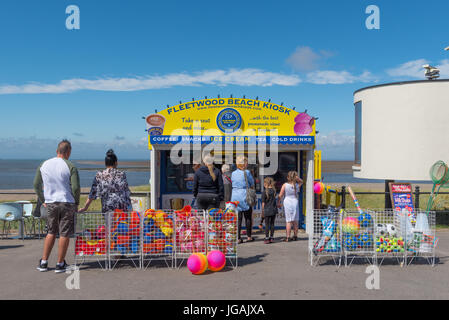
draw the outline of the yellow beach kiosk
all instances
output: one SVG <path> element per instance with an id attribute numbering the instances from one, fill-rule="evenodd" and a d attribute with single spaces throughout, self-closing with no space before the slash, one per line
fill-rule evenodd
<path id="1" fill-rule="evenodd" d="M 146 118 L 151 156 L 151 208 L 177 209 L 185 205 L 196 205 L 192 194 L 194 170 L 194 164 L 201 163 L 202 155 L 209 154 L 214 156 L 216 166 L 220 168 L 224 164 L 235 165 L 236 156 L 243 154 L 248 157 L 250 170 L 255 178 L 258 201 L 254 208 L 255 226 L 261 212 L 261 193 L 263 189 L 263 180 L 265 176 L 271 176 L 275 179 L 278 193 L 289 171 L 295 170 L 305 182 L 300 194 L 300 208 L 307 217 L 311 218 L 314 202 L 313 188 L 314 178 L 314 156 L 316 129 L 315 119 L 306 113 L 298 113 L 292 108 L 257 99 L 235 98 L 218 98 L 196 100 L 169 107 Z M 285 225 L 281 214 L 277 224 Z M 310 222 L 307 218 L 307 227 Z"/>

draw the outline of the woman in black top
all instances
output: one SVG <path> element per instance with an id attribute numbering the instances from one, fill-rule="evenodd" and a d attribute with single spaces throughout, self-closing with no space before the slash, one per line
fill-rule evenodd
<path id="1" fill-rule="evenodd" d="M 224 198 L 224 191 L 223 180 L 222 175 L 219 169 L 214 166 L 213 162 L 213 158 L 210 156 L 206 156 L 204 159 L 204 165 L 199 168 L 195 173 L 194 178 L 193 194 L 196 199 L 197 205 L 199 209 L 206 210 L 214 208 L 219 208 L 221 202 Z"/>
<path id="2" fill-rule="evenodd" d="M 266 244 L 274 242 L 274 227 L 276 215 L 278 211 L 276 200 L 275 182 L 272 178 L 268 177 L 264 179 L 264 191 L 262 195 L 262 210 L 265 221 L 265 238 L 264 243 Z"/>

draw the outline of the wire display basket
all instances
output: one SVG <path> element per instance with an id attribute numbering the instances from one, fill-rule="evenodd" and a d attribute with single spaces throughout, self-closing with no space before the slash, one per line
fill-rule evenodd
<path id="1" fill-rule="evenodd" d="M 428 212 L 417 210 L 415 210 L 415 221 L 411 222 L 412 230 L 410 233 L 407 228 L 406 234 L 407 240 L 406 261 L 406 265 L 410 265 L 412 262 L 422 260 L 433 266 L 435 265 L 436 255 L 436 248 L 438 244 L 438 239 L 436 235 L 436 212 Z"/>
<path id="2" fill-rule="evenodd" d="M 361 213 L 358 211 L 353 211 L 345 210 L 342 215 L 341 228 L 341 237 L 345 266 L 351 265 L 356 259 L 361 259 L 370 264 L 374 264 L 375 262 L 374 244 L 375 232 L 374 228 L 376 212 L 370 211 L 364 211 Z"/>
<path id="3" fill-rule="evenodd" d="M 109 268 L 113 270 L 120 261 L 126 261 L 136 268 L 142 268 L 141 259 L 141 248 L 142 244 L 141 237 L 141 220 L 140 213 L 134 211 L 132 212 L 128 212 L 117 210 L 114 212 L 107 213 L 109 229 Z"/>
<path id="4" fill-rule="evenodd" d="M 148 268 L 153 261 L 163 261 L 167 267 L 173 268 L 174 264 L 175 244 L 174 222 L 175 210 L 154 210 L 150 209 L 145 212 L 143 220 L 142 235 L 142 260 L 143 268 Z"/>
<path id="5" fill-rule="evenodd" d="M 322 259 L 331 260 L 335 265 L 340 266 L 341 264 L 342 253 L 341 236 L 341 231 L 340 229 L 342 217 L 342 211 L 334 207 L 331 207 L 327 210 L 314 210 L 313 219 L 313 229 L 309 234 L 309 251 L 310 255 L 309 258 L 312 266 L 317 266 Z"/>
<path id="6" fill-rule="evenodd" d="M 377 210 L 375 217 L 375 262 L 377 265 L 381 265 L 386 261 L 395 261 L 402 266 L 404 266 L 407 248 L 407 243 L 405 235 L 407 229 L 407 225 L 402 217 L 402 213 L 391 210 Z M 407 220 L 409 218 L 404 216 Z"/>
<path id="7" fill-rule="evenodd" d="M 187 259 L 194 253 L 200 253 L 207 254 L 207 236 L 206 232 L 207 222 L 207 217 L 204 210 L 197 210 L 189 207 L 174 212 L 175 232 L 175 263 L 176 267 L 180 267 L 186 259 Z"/>
<path id="8" fill-rule="evenodd" d="M 80 266 L 87 262 L 98 262 L 101 268 L 108 269 L 109 262 L 108 245 L 108 230 L 106 222 L 105 214 L 101 213 L 84 213 L 78 215 L 77 218 L 75 240 L 75 265 Z"/>
<path id="9" fill-rule="evenodd" d="M 207 252 L 217 250 L 222 252 L 233 268 L 236 268 L 238 264 L 237 246 L 238 214 L 236 206 L 232 202 L 228 202 L 225 210 L 217 209 L 212 209 L 207 212 Z"/>

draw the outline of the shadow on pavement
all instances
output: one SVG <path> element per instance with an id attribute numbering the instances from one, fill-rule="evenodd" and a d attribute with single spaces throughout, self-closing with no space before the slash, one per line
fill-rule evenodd
<path id="1" fill-rule="evenodd" d="M 86 270 L 90 269 L 95 270 L 105 270 L 105 263 L 104 261 L 98 262 L 100 261 L 86 261 L 81 264 L 77 264 L 76 266 L 80 269 L 78 270 Z"/>
<path id="2" fill-rule="evenodd" d="M 246 258 L 239 257 L 238 260 L 238 266 L 243 266 L 252 264 L 262 262 L 265 257 L 269 255 L 266 253 L 264 254 L 262 254 L 251 257 L 244 257 Z"/>
<path id="3" fill-rule="evenodd" d="M 24 247 L 24 245 L 9 245 L 5 246 L 0 246 L 0 250 L 9 249 L 13 249 L 21 247 Z"/>

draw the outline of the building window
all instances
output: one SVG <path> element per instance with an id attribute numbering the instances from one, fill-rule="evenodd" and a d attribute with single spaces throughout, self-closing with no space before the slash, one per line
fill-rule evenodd
<path id="1" fill-rule="evenodd" d="M 361 148 L 362 128 L 362 102 L 360 101 L 355 104 L 355 164 L 361 165 Z"/>

